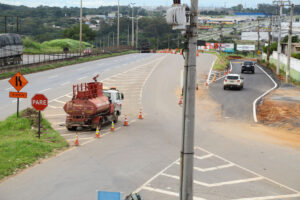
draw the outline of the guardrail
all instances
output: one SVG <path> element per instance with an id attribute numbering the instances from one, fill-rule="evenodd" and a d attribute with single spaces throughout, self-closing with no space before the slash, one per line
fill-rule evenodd
<path id="1" fill-rule="evenodd" d="M 73 51 L 57 53 L 32 54 L 23 54 L 22 56 L 22 60 L 14 63 L 15 62 L 8 63 L 4 65 L 0 66 L 0 73 L 18 68 L 22 68 L 39 65 L 47 63 L 49 63 L 68 60 L 77 59 L 81 57 L 96 56 L 107 54 L 116 53 L 128 50 L 134 50 L 134 48 L 126 46 L 123 46 L 118 48 L 110 47 L 112 48 L 91 49 L 91 52 L 85 52 L 83 51 L 80 55 L 80 51 Z"/>

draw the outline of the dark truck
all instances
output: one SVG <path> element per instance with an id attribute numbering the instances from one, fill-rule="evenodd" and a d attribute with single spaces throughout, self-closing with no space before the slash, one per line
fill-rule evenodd
<path id="1" fill-rule="evenodd" d="M 245 61 L 242 63 L 241 72 L 242 73 L 246 72 L 244 71 L 249 71 L 253 73 L 254 74 L 255 73 L 255 69 L 254 64 L 252 61 Z"/>
<path id="2" fill-rule="evenodd" d="M 144 43 L 142 43 L 141 46 L 140 50 L 142 54 L 143 53 L 150 53 L 150 43 L 148 42 Z"/>

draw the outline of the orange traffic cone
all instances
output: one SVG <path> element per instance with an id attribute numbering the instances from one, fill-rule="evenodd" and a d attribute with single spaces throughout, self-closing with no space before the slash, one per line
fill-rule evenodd
<path id="1" fill-rule="evenodd" d="M 101 135 L 98 125 L 97 127 L 95 135 L 95 138 L 100 138 L 101 136 Z"/>
<path id="2" fill-rule="evenodd" d="M 128 126 L 127 114 L 126 116 L 125 114 L 125 117 L 124 126 Z"/>
<path id="3" fill-rule="evenodd" d="M 143 119 L 142 113 L 141 109 L 139 113 L 138 119 Z"/>
<path id="4" fill-rule="evenodd" d="M 182 48 L 180 51 L 180 55 L 184 54 L 182 52 Z"/>
<path id="5" fill-rule="evenodd" d="M 214 75 L 213 80 L 214 83 L 216 80 L 216 75 Z"/>
<path id="6" fill-rule="evenodd" d="M 179 105 L 182 105 L 183 104 L 183 100 L 181 96 L 179 102 Z"/>
<path id="7" fill-rule="evenodd" d="M 199 56 L 199 51 L 197 51 L 197 56 Z"/>
<path id="8" fill-rule="evenodd" d="M 206 86 L 208 86 L 208 82 L 206 82 Z"/>
<path id="9" fill-rule="evenodd" d="M 114 131 L 115 130 L 114 123 L 112 120 L 111 127 L 111 131 Z"/>
<path id="10" fill-rule="evenodd" d="M 79 139 L 77 134 L 76 133 L 74 145 L 77 146 L 79 146 Z"/>

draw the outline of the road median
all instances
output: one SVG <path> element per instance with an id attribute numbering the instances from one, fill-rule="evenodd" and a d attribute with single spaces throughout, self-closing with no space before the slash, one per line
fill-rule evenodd
<path id="1" fill-rule="evenodd" d="M 41 125 L 41 139 L 38 139 L 37 134 L 38 112 L 29 108 L 21 112 L 21 117 L 18 118 L 15 114 L 9 117 L 5 120 L 0 122 L 0 180 L 10 175 L 16 174 L 20 170 L 28 167 L 33 164 L 40 159 L 46 158 L 54 154 L 55 152 L 60 151 L 68 147 L 68 143 L 53 129 L 48 121 L 42 118 Z"/>

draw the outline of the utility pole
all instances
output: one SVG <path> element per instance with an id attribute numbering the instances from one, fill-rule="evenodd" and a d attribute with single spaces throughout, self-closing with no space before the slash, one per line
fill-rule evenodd
<path id="1" fill-rule="evenodd" d="M 3 32 L 7 33 L 7 16 L 4 16 L 4 23 L 5 31 Z"/>
<path id="2" fill-rule="evenodd" d="M 273 16 L 271 16 L 270 19 L 268 33 L 268 41 L 267 56 L 267 64 L 269 67 L 270 61 L 270 53 L 271 39 L 271 32 L 273 20 Z"/>
<path id="3" fill-rule="evenodd" d="M 136 29 L 136 48 L 138 48 L 138 36 L 139 32 L 138 34 L 139 29 L 138 31 L 138 25 L 139 17 L 137 17 L 137 21 L 136 24 L 137 22 Z"/>
<path id="4" fill-rule="evenodd" d="M 279 28 L 278 39 L 278 43 L 277 52 L 278 56 L 277 57 L 277 61 L 276 74 L 279 75 L 280 71 L 280 64 L 281 48 L 281 28 L 282 12 L 283 8 L 285 4 L 291 5 L 290 4 L 290 0 L 273 0 L 273 4 L 279 4 L 280 8 L 280 13 L 278 23 Z"/>
<path id="5" fill-rule="evenodd" d="M 82 0 L 80 0 L 80 57 L 82 54 Z"/>
<path id="6" fill-rule="evenodd" d="M 129 47 L 129 40 L 130 36 L 129 25 L 128 27 L 128 31 L 127 44 Z"/>
<path id="7" fill-rule="evenodd" d="M 119 0 L 118 1 L 118 22 L 117 27 L 118 25 L 117 30 L 117 47 L 119 47 L 120 43 L 120 37 L 119 39 L 120 31 L 120 5 Z"/>
<path id="8" fill-rule="evenodd" d="M 114 31 L 113 34 L 113 47 L 115 46 L 114 39 L 115 41 L 114 36 Z"/>
<path id="9" fill-rule="evenodd" d="M 187 47 L 185 60 L 184 73 L 184 83 L 183 96 L 184 100 L 183 107 L 183 129 L 182 144 L 181 157 L 180 164 L 181 162 L 180 183 L 180 200 L 193 200 L 193 177 L 194 141 L 195 117 L 195 101 L 196 79 L 196 56 L 197 40 L 198 36 L 197 32 L 198 16 L 198 0 L 191 0 L 190 15 L 190 26 L 187 27 L 186 35 L 187 39 Z M 179 1 L 174 0 L 174 3 L 178 2 Z"/>
<path id="10" fill-rule="evenodd" d="M 258 38 L 257 43 L 257 54 L 259 52 L 260 48 L 260 27 L 259 18 L 257 18 L 257 24 L 258 22 L 257 31 Z"/>
<path id="11" fill-rule="evenodd" d="M 290 8 L 290 24 L 288 38 L 288 56 L 287 61 L 286 78 L 286 83 L 290 82 L 289 81 L 290 75 L 290 64 L 291 54 L 292 38 L 292 28 L 293 22 L 294 8 L 294 4 L 292 4 Z"/>
<path id="12" fill-rule="evenodd" d="M 220 26 L 220 42 L 224 41 L 223 40 L 223 25 L 225 24 L 221 23 Z"/>
<path id="13" fill-rule="evenodd" d="M 132 4 L 132 41 L 131 46 L 134 47 L 134 5 L 132 2 L 131 6 Z"/>

